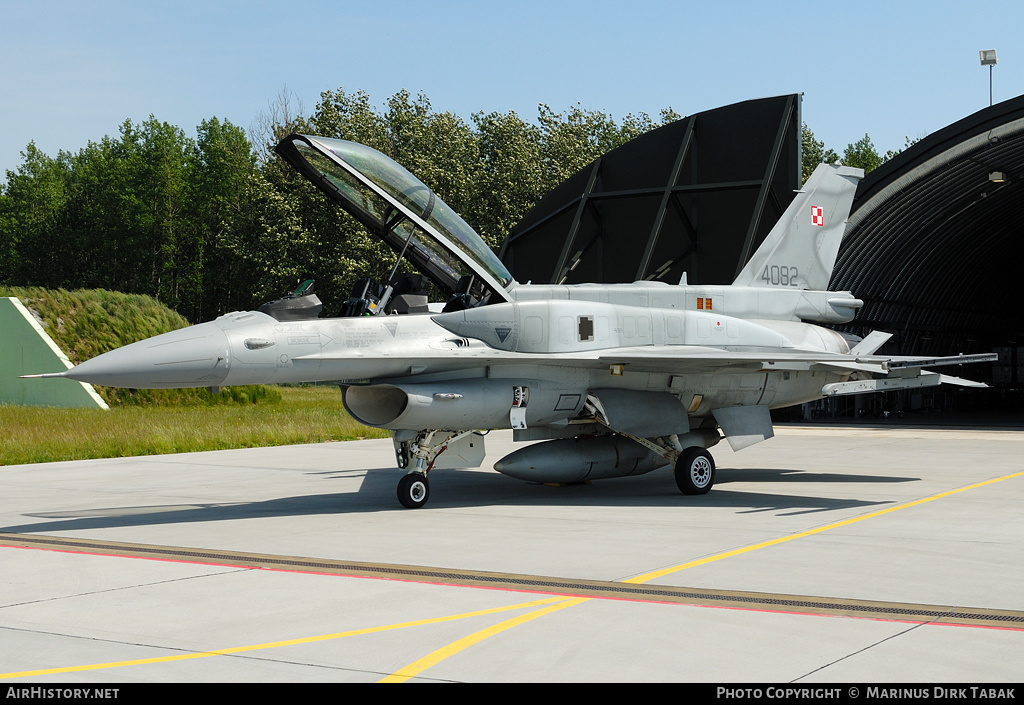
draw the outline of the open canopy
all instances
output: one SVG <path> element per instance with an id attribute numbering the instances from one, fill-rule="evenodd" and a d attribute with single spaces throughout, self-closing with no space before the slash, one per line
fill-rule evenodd
<path id="1" fill-rule="evenodd" d="M 299 171 L 431 280 L 449 294 L 478 291 L 478 299 L 491 303 L 510 300 L 507 289 L 513 282 L 512 276 L 498 258 L 473 229 L 429 188 L 402 166 L 379 151 L 358 143 L 338 139 L 292 134 L 277 144 L 276 151 Z"/>

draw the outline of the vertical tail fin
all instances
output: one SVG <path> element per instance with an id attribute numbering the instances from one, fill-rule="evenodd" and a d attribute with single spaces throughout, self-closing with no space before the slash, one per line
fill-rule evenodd
<path id="1" fill-rule="evenodd" d="M 865 175 L 862 169 L 825 164 L 820 164 L 732 284 L 739 286 L 795 288 L 826 291 L 831 276 L 858 182 Z"/>

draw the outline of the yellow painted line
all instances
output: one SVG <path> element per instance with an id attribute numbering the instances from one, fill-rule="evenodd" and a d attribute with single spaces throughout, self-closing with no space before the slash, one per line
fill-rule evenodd
<path id="1" fill-rule="evenodd" d="M 0 679 L 6 679 L 78 672 L 148 664 L 164 663 L 215 656 L 235 654 L 294 645 L 306 644 L 411 627 L 455 621 L 462 619 L 499 613 L 513 610 L 530 608 L 563 600 L 565 597 L 553 597 L 523 603 L 460 614 L 335 633 L 217 650 L 141 659 L 8 673 L 0 674 Z"/>
<path id="2" fill-rule="evenodd" d="M 1011 479 L 1024 476 L 1024 471 L 988 480 L 886 508 L 855 517 L 828 524 L 805 531 L 716 554 L 675 566 L 647 573 L 622 581 L 624 583 L 641 584 L 676 572 L 791 541 L 796 539 L 812 536 L 833 529 L 853 524 L 903 509 L 924 504 L 969 490 Z"/>
<path id="3" fill-rule="evenodd" d="M 515 617 L 465 637 L 414 662 L 387 677 L 379 682 L 403 682 L 445 659 L 492 636 L 550 613 L 587 602 L 595 598 L 578 598 L 566 599 L 563 595 L 513 605 L 466 613 L 323 635 L 211 651 L 115 662 L 0 674 L 0 679 L 7 679 L 105 669 L 136 665 L 173 662 L 222 655 L 228 655 L 287 646 L 305 644 L 410 627 L 434 624 L 544 605 L 541 609 Z M 943 498 L 976 488 L 1023 476 L 1024 471 L 977 483 L 794 534 L 709 556 L 672 567 L 650 572 L 621 582 L 639 584 L 689 568 L 816 534 Z"/>
<path id="4" fill-rule="evenodd" d="M 837 522 L 830 523 L 810 530 L 709 556 L 672 567 L 650 572 L 622 581 L 631 584 L 639 584 L 693 567 L 816 534 L 943 498 L 968 490 L 1023 476 L 1024 472 L 1009 475 L 977 483 Z M 378 682 L 403 682 L 445 659 L 485 639 L 536 618 L 555 611 L 587 602 L 595 598 L 575 598 L 566 602 L 554 605 L 508 620 L 488 629 L 482 630 L 435 651 Z"/>
<path id="5" fill-rule="evenodd" d="M 443 660 L 468 648 L 490 637 L 550 613 L 586 602 L 594 598 L 573 598 L 563 602 L 545 607 L 530 613 L 518 616 L 474 633 L 433 652 L 379 681 L 379 683 L 395 683 L 404 682 Z"/>

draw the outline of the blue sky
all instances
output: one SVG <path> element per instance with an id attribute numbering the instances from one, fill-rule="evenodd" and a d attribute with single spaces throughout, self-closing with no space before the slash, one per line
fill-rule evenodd
<path id="1" fill-rule="evenodd" d="M 748 99 L 802 91 L 804 120 L 836 152 L 868 133 L 880 152 L 902 147 L 906 137 L 922 137 L 988 105 L 988 69 L 980 66 L 978 50 L 995 48 L 1000 54 L 994 77 L 996 102 L 1024 94 L 1024 1 L 841 2 L 709 2 L 522 0 L 516 2 L 377 0 L 291 3 L 205 0 L 94 1 L 0 0 L 0 178 L 21 163 L 20 153 L 31 140 L 47 154 L 76 150 L 117 130 L 126 117 L 141 122 L 151 115 L 193 133 L 200 120 L 215 116 L 246 128 L 286 86 L 310 113 L 324 89 L 365 90 L 378 108 L 399 89 L 427 95 L 436 111 L 452 111 L 467 119 L 477 111 L 514 111 L 533 122 L 541 102 L 560 112 L 577 104 L 620 118 L 641 111 L 653 116 L 669 105 L 682 116 Z"/>

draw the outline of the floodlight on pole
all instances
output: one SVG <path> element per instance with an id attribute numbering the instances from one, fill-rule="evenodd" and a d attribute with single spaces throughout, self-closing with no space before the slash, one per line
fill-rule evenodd
<path id="1" fill-rule="evenodd" d="M 993 98 L 992 77 L 993 67 L 997 62 L 996 50 L 992 49 L 993 50 L 983 50 L 979 51 L 981 66 L 989 66 L 990 72 L 990 107 L 993 103 Z"/>

